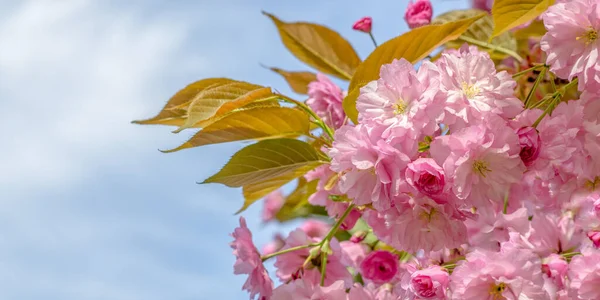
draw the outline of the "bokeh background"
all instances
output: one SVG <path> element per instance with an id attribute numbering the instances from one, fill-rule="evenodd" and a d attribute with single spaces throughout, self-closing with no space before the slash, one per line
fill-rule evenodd
<path id="1" fill-rule="evenodd" d="M 367 35 L 351 30 L 353 22 L 363 16 L 373 16 L 374 34 L 380 43 L 407 30 L 403 17 L 408 0 L 363 1 L 347 0 L 282 0 L 108 1 L 49 0 L 45 1 L 0 0 L 0 300 L 81 300 L 96 299 L 121 300 L 248 299 L 247 293 L 240 291 L 246 276 L 233 276 L 229 233 L 238 225 L 238 216 L 232 215 L 243 203 L 241 191 L 218 185 L 199 185 L 195 184 L 218 170 L 243 143 L 215 145 L 168 154 L 156 150 L 177 146 L 194 132 L 171 133 L 169 127 L 132 125 L 129 121 L 153 116 L 172 94 L 190 82 L 207 77 L 226 77 L 271 86 L 285 93 L 291 93 L 282 77 L 261 67 L 259 63 L 291 70 L 308 70 L 284 48 L 271 21 L 260 13 L 263 9 L 287 21 L 300 20 L 324 24 L 338 31 L 352 42 L 361 57 L 365 58 L 373 47 Z M 281 226 L 260 224 L 261 203 L 257 203 L 244 213 L 254 234 L 255 243 L 261 247 L 278 231 L 286 233 L 297 223 Z M 470 0 L 433 0 L 435 15 L 454 9 L 468 8 Z"/>

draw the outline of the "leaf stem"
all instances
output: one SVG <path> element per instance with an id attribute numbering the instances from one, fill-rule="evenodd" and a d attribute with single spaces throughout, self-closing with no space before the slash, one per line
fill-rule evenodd
<path id="1" fill-rule="evenodd" d="M 333 140 L 334 136 L 332 129 L 328 126 L 325 123 L 313 110 L 304 103 L 290 98 L 286 96 L 281 94 L 277 94 L 280 98 L 287 102 L 292 103 L 296 105 L 315 119 L 316 124 L 323 129 L 326 134 Z"/>
<path id="2" fill-rule="evenodd" d="M 368 33 L 376 49 L 378 46 L 378 45 L 372 33 L 373 32 L 370 32 Z"/>
<path id="3" fill-rule="evenodd" d="M 328 256 L 327 253 L 322 253 L 321 256 L 322 259 L 321 264 L 321 274 L 320 285 L 323 286 L 324 286 L 325 280 L 326 269 Z"/>
<path id="4" fill-rule="evenodd" d="M 317 243 L 312 243 L 314 244 L 310 244 L 302 245 L 285 249 L 263 256 L 261 258 L 263 262 L 273 257 L 283 254 L 307 248 L 314 247 L 320 245 Z"/>
<path id="5" fill-rule="evenodd" d="M 463 41 L 469 43 L 482 47 L 488 48 L 492 50 L 500 52 L 508 55 L 516 59 L 517 61 L 522 62 L 523 58 L 521 57 L 515 52 L 509 49 L 508 49 L 495 45 L 465 36 L 460 36 L 458 39 Z"/>
<path id="6" fill-rule="evenodd" d="M 529 108 L 529 104 L 539 85 L 539 84 L 544 77 L 547 69 L 545 67 L 540 73 L 536 79 L 532 88 L 529 92 L 526 99 L 525 100 L 524 104 L 525 108 Z"/>
<path id="7" fill-rule="evenodd" d="M 515 79 L 519 77 L 520 76 L 537 69 L 544 67 L 547 67 L 543 64 L 539 64 L 541 65 L 536 65 L 532 67 L 518 72 L 512 75 L 512 78 Z"/>

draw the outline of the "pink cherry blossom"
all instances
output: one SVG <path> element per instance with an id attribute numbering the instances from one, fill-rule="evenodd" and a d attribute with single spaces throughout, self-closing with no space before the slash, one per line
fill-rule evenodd
<path id="1" fill-rule="evenodd" d="M 593 252 L 587 253 L 573 257 L 569 265 L 570 293 L 570 299 L 584 299 L 589 300 L 596 299 L 600 299 L 600 252 L 595 251 Z"/>
<path id="2" fill-rule="evenodd" d="M 272 241 L 263 246 L 262 250 L 262 254 L 264 255 L 268 255 L 278 251 L 285 245 L 285 241 L 282 236 L 278 232 L 274 237 Z"/>
<path id="3" fill-rule="evenodd" d="M 412 252 L 422 249 L 426 252 L 440 250 L 444 248 L 457 248 L 462 244 L 467 242 L 467 231 L 465 225 L 462 220 L 458 219 L 447 213 L 443 206 L 437 205 L 433 200 L 428 203 L 423 205 L 409 204 L 397 205 L 393 208 L 377 216 L 371 215 L 366 221 L 372 226 L 374 234 L 379 238 L 397 249 Z M 374 222 L 381 222 L 381 225 L 375 225 Z"/>
<path id="4" fill-rule="evenodd" d="M 284 197 L 282 192 L 279 188 L 266 196 L 264 200 L 264 206 L 262 216 L 263 221 L 269 221 L 274 220 L 275 216 L 282 206 L 284 202 Z"/>
<path id="5" fill-rule="evenodd" d="M 503 201 L 511 184 L 519 182 L 523 176 L 525 168 L 519 156 L 520 149 L 517 136 L 501 119 L 489 116 L 487 126 L 470 126 L 452 134 L 438 137 L 431 144 L 431 154 L 433 159 L 444 168 L 446 178 L 453 178 L 452 189 L 456 196 L 461 199 L 469 199 L 477 203 L 484 203 L 488 199 L 498 202 Z"/>
<path id="6" fill-rule="evenodd" d="M 343 91 L 325 75 L 319 73 L 317 76 L 317 80 L 308 84 L 308 91 L 309 99 L 305 102 L 310 108 L 330 126 L 337 128 L 343 124 L 345 118 L 345 114 L 342 105 L 342 101 L 344 97 Z"/>
<path id="7" fill-rule="evenodd" d="M 529 228 L 529 222 L 526 208 L 521 208 L 510 214 L 505 214 L 493 208 L 493 204 L 482 206 L 477 210 L 477 218 L 465 220 L 465 223 L 468 229 L 469 242 L 470 246 L 488 250 L 499 251 L 501 243 L 508 241 L 510 232 L 516 232 L 524 234 L 528 232 Z"/>
<path id="8" fill-rule="evenodd" d="M 309 238 L 318 238 L 320 239 L 326 236 L 329 231 L 331 226 L 327 223 L 319 220 L 315 220 L 309 219 L 304 222 L 299 228 L 305 232 Z"/>
<path id="9" fill-rule="evenodd" d="M 445 178 L 443 169 L 431 158 L 419 158 L 408 165 L 405 174 L 406 180 L 410 185 L 420 192 L 436 200 L 436 197 L 441 195 L 445 189 Z"/>
<path id="10" fill-rule="evenodd" d="M 261 256 L 254 244 L 252 240 L 252 234 L 248 228 L 244 218 L 240 216 L 240 227 L 237 227 L 232 234 L 234 240 L 231 244 L 231 248 L 234 250 L 233 253 L 236 257 L 236 261 L 234 265 L 234 274 L 248 274 L 248 278 L 244 284 L 243 289 L 248 291 L 252 300 L 257 294 L 259 299 L 270 299 L 273 289 L 273 283 L 269 276 L 267 271 L 262 263 Z"/>
<path id="11" fill-rule="evenodd" d="M 347 125 L 336 131 L 333 147 L 328 150 L 328 154 L 331 158 L 331 169 L 335 172 L 341 173 L 339 184 L 339 190 L 347 195 L 357 205 L 373 204 L 376 209 L 388 209 L 392 204 L 393 198 L 399 194 L 400 181 L 406 165 L 413 159 L 406 154 L 416 155 L 416 143 L 408 150 L 394 148 L 398 144 L 390 145 L 388 140 L 382 139 L 382 133 L 386 128 L 376 124 L 360 124 L 354 127 Z"/>
<path id="12" fill-rule="evenodd" d="M 559 289 L 564 288 L 565 284 L 565 280 L 567 276 L 569 264 L 562 256 L 554 253 L 547 257 L 542 260 L 542 271 L 545 276 L 550 279 L 555 286 Z"/>
<path id="13" fill-rule="evenodd" d="M 452 292 L 452 299 L 470 300 L 489 299 L 550 299 L 543 287 L 543 279 L 541 271 L 541 263 L 538 256 L 527 250 L 515 248 L 508 248 L 499 252 L 480 250 L 476 250 L 466 255 L 466 260 L 459 263 L 452 273 L 450 285 Z"/>
<path id="14" fill-rule="evenodd" d="M 522 127 L 516 131 L 519 138 L 519 144 L 521 148 L 520 155 L 521 159 L 526 166 L 531 165 L 538 157 L 540 152 L 541 144 L 541 139 L 536 129 L 532 127 Z"/>
<path id="15" fill-rule="evenodd" d="M 399 59 L 381 67 L 379 80 L 371 82 L 361 89 L 356 106 L 359 113 L 359 122 L 376 121 L 388 126 L 396 124 L 400 126 L 413 128 L 424 135 L 431 135 L 437 128 L 436 120 L 441 112 L 443 99 L 438 96 L 439 74 L 436 66 L 428 62 L 423 62 L 418 71 L 414 69 L 413 65 L 404 59 Z"/>
<path id="16" fill-rule="evenodd" d="M 523 103 L 513 96 L 516 83 L 506 71 L 497 72 L 494 63 L 486 52 L 479 51 L 475 46 L 469 46 L 465 44 L 459 51 L 459 55 L 444 53 L 436 63 L 439 69 L 441 81 L 440 88 L 442 93 L 446 99 L 445 111 L 446 115 L 442 123 L 449 125 L 455 130 L 482 119 L 489 113 L 497 114 L 505 118 L 513 118 L 523 110 Z"/>
<path id="17" fill-rule="evenodd" d="M 305 248 L 277 256 L 276 261 L 274 265 L 277 270 L 276 274 L 282 282 L 286 282 L 294 278 L 296 274 L 314 284 L 319 284 L 321 277 L 320 268 L 321 260 L 320 256 L 309 261 L 308 265 L 303 268 L 304 263 L 310 255 L 310 248 Z M 325 280 L 325 284 L 329 285 L 339 280 L 343 280 L 349 288 L 352 283 L 352 278 L 349 272 L 341 262 L 342 255 L 340 246 L 336 239 L 333 239 L 330 244 L 332 250 L 332 254 L 328 256 Z M 282 250 L 294 247 L 318 242 L 321 239 L 309 237 L 302 229 L 296 229 L 290 233 L 286 240 L 286 243 Z"/>
<path id="18" fill-rule="evenodd" d="M 361 243 L 357 243 L 349 241 L 344 241 L 339 243 L 342 250 L 341 261 L 344 265 L 349 266 L 353 268 L 358 270 L 362 262 L 365 258 L 370 250 L 370 248 L 366 245 Z"/>
<path id="19" fill-rule="evenodd" d="M 573 252 L 577 251 L 579 244 L 584 238 L 582 229 L 568 216 L 560 216 L 552 214 L 538 213 L 533 215 L 530 232 L 526 234 L 527 241 L 531 250 L 541 256 L 547 256 L 552 253 Z"/>
<path id="20" fill-rule="evenodd" d="M 314 180 L 318 180 L 316 191 L 311 195 L 310 195 L 308 200 L 311 204 L 325 207 L 329 216 L 336 219 L 342 216 L 348 207 L 348 203 L 342 202 L 337 202 L 330 199 L 330 196 L 336 196 L 344 194 L 339 191 L 338 185 L 337 183 L 330 186 L 326 187 L 335 174 L 329 167 L 329 165 L 322 165 L 308 172 L 304 177 L 309 182 Z M 352 229 L 362 214 L 357 209 L 353 209 L 350 213 L 344 220 L 341 226 L 344 230 Z"/>
<path id="21" fill-rule="evenodd" d="M 367 33 L 371 33 L 372 27 L 372 18 L 370 17 L 364 17 L 355 22 L 352 28 L 355 30 L 360 31 Z"/>
<path id="22" fill-rule="evenodd" d="M 600 14 L 599 3 L 595 0 L 572 0 L 557 3 L 549 8 L 542 16 L 547 32 L 541 40 L 541 49 L 547 53 L 547 63 L 551 66 L 550 70 L 561 78 L 571 80 L 575 77 L 579 78 L 578 87 L 579 91 L 588 90 L 597 91 L 600 87 L 600 66 L 598 62 L 600 43 L 598 39 L 600 28 Z"/>
<path id="23" fill-rule="evenodd" d="M 377 250 L 368 254 L 368 256 L 360 263 L 360 272 L 365 280 L 369 280 L 377 284 L 382 284 L 391 281 L 397 275 L 398 271 L 399 260 L 396 255 L 388 251 L 381 250 Z"/>
<path id="24" fill-rule="evenodd" d="M 346 300 L 347 298 L 344 282 L 340 280 L 335 282 L 328 286 L 322 287 L 308 280 L 300 279 L 287 284 L 284 284 L 276 288 L 273 292 L 272 300 L 292 300 L 290 299 L 299 300 Z"/>
<path id="25" fill-rule="evenodd" d="M 431 20 L 433 13 L 432 3 L 428 0 L 417 0 L 414 2 L 411 0 L 408 5 L 404 17 L 408 25 L 411 29 L 427 25 L 431 22 Z"/>
<path id="26" fill-rule="evenodd" d="M 404 298 L 401 298 L 401 293 L 397 293 L 395 289 L 388 284 L 377 286 L 373 283 L 369 283 L 364 286 L 356 284 L 350 289 L 348 296 L 348 300 L 399 300 Z"/>
<path id="27" fill-rule="evenodd" d="M 443 268 L 437 265 L 434 265 L 418 269 L 412 266 L 408 266 L 408 272 L 403 275 L 401 286 L 403 290 L 405 290 L 407 295 L 406 299 L 447 299 L 446 295 L 450 280 L 450 274 Z"/>

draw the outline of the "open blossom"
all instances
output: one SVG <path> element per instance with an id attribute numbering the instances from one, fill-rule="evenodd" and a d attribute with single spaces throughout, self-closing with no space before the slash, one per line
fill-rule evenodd
<path id="1" fill-rule="evenodd" d="M 438 137 L 431 144 L 431 155 L 438 165 L 444 168 L 446 178 L 453 178 L 452 189 L 456 196 L 461 199 L 469 199 L 478 203 L 484 203 L 488 199 L 498 202 L 503 201 L 510 185 L 521 180 L 525 168 L 519 156 L 520 149 L 517 135 L 501 120 L 488 115 L 487 126 L 470 126 L 452 134 Z"/>
<path id="2" fill-rule="evenodd" d="M 598 90 L 600 86 L 600 65 L 598 61 L 600 46 L 599 34 L 600 28 L 600 10 L 598 0 L 572 0 L 570 1 L 562 1 L 550 7 L 542 16 L 547 32 L 541 40 L 541 47 L 547 54 L 547 64 L 551 66 L 550 70 L 555 73 L 558 77 L 571 80 L 576 76 L 579 80 L 578 85 L 580 91 L 587 90 Z"/>
<path id="3" fill-rule="evenodd" d="M 243 289 L 248 291 L 252 300 L 257 294 L 259 299 L 269 299 L 272 294 L 273 288 L 273 283 L 269 276 L 267 271 L 262 263 L 261 256 L 254 244 L 252 240 L 252 234 L 248 228 L 244 218 L 240 216 L 240 227 L 236 228 L 232 234 L 234 241 L 230 244 L 237 259 L 234 265 L 234 274 L 248 274 L 248 280 L 243 284 Z"/>
<path id="4" fill-rule="evenodd" d="M 440 250 L 444 248 L 457 248 L 462 244 L 467 242 L 467 231 L 465 225 L 462 220 L 457 219 L 450 215 L 445 211 L 444 207 L 438 205 L 433 201 L 425 205 L 408 204 L 398 205 L 378 216 L 371 215 L 367 220 L 368 224 L 373 227 L 374 234 L 379 238 L 395 248 L 409 252 L 415 252 L 421 249 L 427 252 Z"/>
<path id="5" fill-rule="evenodd" d="M 600 299 L 600 253 L 595 251 L 594 252 L 586 253 L 573 257 L 569 265 L 570 293 L 570 299 L 584 299 L 589 300 L 596 299 Z"/>
<path id="6" fill-rule="evenodd" d="M 465 223 L 468 229 L 469 242 L 471 246 L 494 251 L 499 251 L 501 243 L 508 241 L 510 232 L 516 232 L 525 234 L 529 229 L 529 222 L 526 208 L 521 208 L 510 214 L 505 214 L 498 210 L 493 209 L 493 205 L 489 204 L 480 206 L 477 211 L 477 218 L 472 219 L 468 219 Z"/>
<path id="7" fill-rule="evenodd" d="M 316 257 L 310 260 L 309 264 L 303 268 L 303 264 L 310 255 L 310 248 L 304 248 L 277 256 L 276 261 L 274 265 L 277 270 L 276 275 L 284 282 L 294 279 L 298 277 L 305 279 L 314 284 L 319 284 L 321 277 L 320 269 L 321 257 Z M 339 280 L 344 281 L 348 288 L 352 283 L 352 276 L 341 262 L 342 252 L 339 244 L 336 239 L 332 239 L 330 245 L 332 250 L 332 254 L 328 256 L 325 280 L 325 284 L 329 285 Z M 290 233 L 282 250 L 298 246 L 306 245 L 317 242 L 321 239 L 309 237 L 302 229 L 296 229 Z"/>
<path id="8" fill-rule="evenodd" d="M 370 17 L 364 17 L 355 22 L 352 28 L 355 30 L 360 31 L 367 33 L 370 33 L 372 29 L 372 18 Z"/>
<path id="9" fill-rule="evenodd" d="M 397 293 L 395 289 L 389 285 L 385 285 L 377 286 L 373 283 L 369 283 L 364 286 L 363 285 L 355 284 L 350 290 L 348 296 L 348 300 L 396 300 L 401 299 L 401 293 Z"/>
<path id="10" fill-rule="evenodd" d="M 278 233 L 274 237 L 272 241 L 263 246 L 262 250 L 262 254 L 264 255 L 268 255 L 278 251 L 285 245 L 285 241 L 282 236 L 282 235 Z"/>
<path id="11" fill-rule="evenodd" d="M 275 216 L 282 206 L 284 202 L 284 197 L 282 192 L 279 188 L 266 196 L 264 200 L 264 206 L 262 216 L 263 221 L 267 221 L 274 220 Z"/>
<path id="12" fill-rule="evenodd" d="M 388 126 L 394 124 L 412 128 L 424 135 L 431 135 L 437 128 L 436 120 L 441 112 L 443 100 L 438 95 L 439 76 L 436 66 L 429 62 L 424 62 L 417 72 L 411 63 L 404 59 L 399 59 L 381 67 L 379 80 L 371 82 L 361 89 L 356 106 L 359 113 L 359 122 L 375 121 Z"/>
<path id="13" fill-rule="evenodd" d="M 399 260 L 397 256 L 389 251 L 381 250 L 377 250 L 370 253 L 360 264 L 360 271 L 363 277 L 364 278 L 378 284 L 389 282 L 396 276 L 398 272 Z"/>
<path id="14" fill-rule="evenodd" d="M 396 143 L 390 140 L 382 139 L 382 133 L 386 128 L 380 125 L 371 123 L 372 124 L 360 124 L 354 127 L 347 125 L 336 131 L 333 147 L 328 150 L 328 154 L 331 158 L 331 170 L 342 174 L 339 181 L 339 190 L 347 195 L 357 205 L 373 204 L 376 209 L 383 210 L 391 207 L 393 198 L 399 194 L 400 180 L 406 166 L 413 159 L 407 155 L 414 156 L 417 152 L 416 143 L 412 143 L 411 149 L 398 149 L 402 143 Z M 411 140 L 409 135 L 411 131 L 406 129 L 406 136 L 395 132 L 394 137 L 403 140 Z"/>
<path id="15" fill-rule="evenodd" d="M 550 299 L 543 287 L 543 279 L 541 271 L 541 263 L 538 256 L 527 250 L 515 248 L 503 249 L 499 252 L 480 250 L 476 250 L 466 255 L 466 260 L 460 262 L 451 275 L 451 281 L 452 299 L 461 300 L 502 299 Z"/>
<path id="16" fill-rule="evenodd" d="M 274 290 L 272 300 L 289 300 L 293 299 L 304 300 L 312 300 L 316 299 L 323 300 L 347 300 L 347 295 L 343 281 L 337 281 L 328 286 L 321 287 L 318 283 L 314 283 L 308 280 L 300 279 L 287 284 L 283 284 Z"/>
<path id="17" fill-rule="evenodd" d="M 330 225 L 328 223 L 318 220 L 313 220 L 309 219 L 304 222 L 299 228 L 302 230 L 306 233 L 308 237 L 313 238 L 323 238 L 328 233 L 330 229 Z"/>
<path id="18" fill-rule="evenodd" d="M 342 105 L 344 94 L 340 87 L 335 84 L 325 75 L 319 73 L 317 76 L 317 80 L 308 84 L 308 92 L 309 98 L 305 103 L 320 117 L 330 126 L 337 128 L 343 124 L 345 118 L 345 114 Z"/>
<path id="19" fill-rule="evenodd" d="M 436 63 L 439 69 L 441 77 L 440 86 L 441 91 L 447 99 L 445 110 L 446 114 L 443 123 L 448 125 L 455 130 L 482 119 L 489 113 L 497 114 L 504 118 L 513 118 L 523 110 L 523 103 L 513 95 L 516 83 L 506 71 L 497 72 L 494 63 L 486 52 L 479 51 L 476 46 L 469 46 L 465 44 L 459 51 L 458 55 L 450 53 L 444 53 Z"/>
<path id="20" fill-rule="evenodd" d="M 339 189 L 337 183 L 330 186 L 326 187 L 330 182 L 330 181 L 336 174 L 329 167 L 329 165 L 322 165 L 308 172 L 304 177 L 308 182 L 315 180 L 318 180 L 316 191 L 309 197 L 308 201 L 313 205 L 324 206 L 329 216 L 336 219 L 340 217 L 346 210 L 349 204 L 344 202 L 337 202 L 330 199 L 329 197 L 343 194 Z M 347 217 L 346 217 L 341 225 L 341 228 L 347 230 L 352 229 L 362 214 L 357 209 L 353 209 Z"/>
<path id="21" fill-rule="evenodd" d="M 554 253 L 547 257 L 542 260 L 542 272 L 547 278 L 551 280 L 556 287 L 560 289 L 564 288 L 565 280 L 567 276 L 569 264 L 562 256 Z"/>
<path id="22" fill-rule="evenodd" d="M 427 25 L 431 22 L 431 20 L 433 13 L 432 3 L 428 0 L 416 0 L 414 3 L 412 0 L 409 3 L 405 13 L 405 19 L 408 25 L 411 29 Z"/>

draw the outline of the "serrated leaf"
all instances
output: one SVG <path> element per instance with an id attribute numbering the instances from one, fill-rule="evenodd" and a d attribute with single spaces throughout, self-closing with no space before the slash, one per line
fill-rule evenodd
<path id="1" fill-rule="evenodd" d="M 309 72 L 304 71 L 302 72 L 288 71 L 273 67 L 268 68 L 277 73 L 283 77 L 287 82 L 291 89 L 295 92 L 299 94 L 308 94 L 308 84 L 313 81 L 317 80 L 316 74 Z"/>
<path id="2" fill-rule="evenodd" d="M 403 58 L 412 63 L 414 63 L 422 59 L 438 47 L 448 42 L 457 38 L 462 34 L 476 21 L 486 14 L 482 14 L 475 17 L 439 25 L 428 25 L 414 29 L 398 37 L 391 39 L 378 47 L 360 64 L 350 82 L 349 89 L 349 94 L 345 97 L 343 105 L 347 116 L 356 123 L 358 114 L 356 107 L 356 99 L 358 96 L 360 88 L 370 82 L 379 78 L 379 72 L 382 65 L 390 63 L 395 59 Z"/>
<path id="3" fill-rule="evenodd" d="M 309 116 L 302 111 L 294 108 L 284 107 L 260 107 L 260 106 L 241 110 L 227 115 L 221 119 L 209 125 L 194 135 L 190 140 L 178 147 L 164 152 L 172 152 L 188 148 L 206 145 L 246 140 L 258 140 L 270 138 L 292 137 L 308 133 L 309 129 Z"/>
<path id="4" fill-rule="evenodd" d="M 270 13 L 262 12 L 274 22 L 279 32 L 282 42 L 288 50 L 300 60 L 321 72 L 335 76 L 339 78 L 349 80 L 357 67 L 360 63 L 360 59 L 352 46 L 349 42 L 336 32 L 324 26 L 316 24 L 301 22 L 288 23 L 282 21 Z"/>
<path id="5" fill-rule="evenodd" d="M 287 197 L 282 207 L 277 213 L 275 217 L 278 221 L 283 222 L 288 221 L 295 218 L 308 216 L 312 211 L 312 206 L 310 206 L 308 200 L 310 196 L 315 193 L 318 184 L 318 180 L 314 180 L 308 183 L 304 177 L 298 179 L 298 184 L 294 191 Z"/>
<path id="6" fill-rule="evenodd" d="M 189 105 L 187 112 L 187 118 L 184 124 L 178 128 L 175 132 L 179 132 L 184 129 L 192 127 L 198 123 L 202 122 L 203 127 L 217 120 L 226 114 L 236 109 L 251 103 L 251 102 L 277 98 L 272 93 L 270 88 L 244 82 L 231 80 L 223 80 L 204 89 L 194 96 Z"/>
<path id="7" fill-rule="evenodd" d="M 318 166 L 324 162 L 314 148 L 305 142 L 293 139 L 283 138 L 278 139 L 264 140 L 254 144 L 250 145 L 237 152 L 221 170 L 216 174 L 205 180 L 203 183 L 220 183 L 232 187 L 241 187 L 259 183 L 268 180 L 284 176 L 306 168 Z"/>
<path id="8" fill-rule="evenodd" d="M 485 13 L 483 17 L 474 22 L 461 36 L 477 40 L 487 45 L 493 31 L 494 26 L 492 17 L 482 10 L 474 9 L 467 9 L 465 10 L 453 10 L 438 16 L 430 23 L 435 24 L 443 24 L 473 17 L 480 14 Z M 496 47 L 500 47 L 514 52 L 517 51 L 517 43 L 515 38 L 511 32 L 506 32 L 491 40 L 490 44 Z M 493 58 L 498 59 L 502 59 L 508 55 L 490 48 L 482 47 L 482 50 L 488 51 Z M 447 42 L 447 47 L 458 48 L 464 44 L 464 41 L 459 40 Z"/>
<path id="9" fill-rule="evenodd" d="M 180 126 L 184 124 L 187 113 L 187 108 L 192 99 L 199 93 L 206 88 L 215 84 L 230 79 L 224 78 L 210 78 L 206 79 L 200 80 L 190 84 L 172 96 L 160 112 L 154 117 L 149 119 L 132 121 L 134 122 L 132 123 L 146 125 L 169 125 Z"/>
<path id="10" fill-rule="evenodd" d="M 494 29 L 492 37 L 495 37 L 511 29 L 528 22 L 534 19 L 540 15 L 552 5 L 554 4 L 554 0 L 495 0 L 492 7 L 492 14 L 494 22 Z"/>

